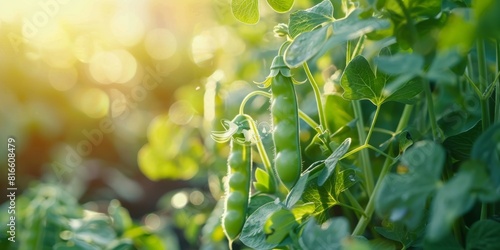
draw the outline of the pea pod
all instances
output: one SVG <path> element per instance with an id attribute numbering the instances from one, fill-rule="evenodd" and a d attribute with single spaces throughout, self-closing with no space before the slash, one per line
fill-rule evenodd
<path id="1" fill-rule="evenodd" d="M 292 188 L 300 176 L 302 163 L 301 154 L 299 132 L 299 116 L 297 100 L 294 85 L 295 81 L 292 79 L 290 70 L 285 64 L 282 56 L 276 56 L 271 66 L 271 72 L 267 79 L 263 82 L 264 87 L 271 86 L 272 95 L 271 100 L 271 110 L 273 125 L 273 138 L 275 149 L 275 166 L 276 172 L 281 181 L 288 189 Z"/>
<path id="2" fill-rule="evenodd" d="M 250 141 L 246 137 L 249 127 L 246 117 L 242 115 L 238 115 L 232 122 L 226 122 L 228 129 L 226 132 L 212 133 L 213 137 L 220 142 L 230 140 L 230 153 L 228 157 L 227 164 L 228 168 L 225 186 L 225 191 L 224 212 L 222 216 L 222 227 L 227 238 L 229 239 L 230 243 L 236 239 L 240 233 L 245 222 L 249 199 L 251 176 L 251 146 Z"/>

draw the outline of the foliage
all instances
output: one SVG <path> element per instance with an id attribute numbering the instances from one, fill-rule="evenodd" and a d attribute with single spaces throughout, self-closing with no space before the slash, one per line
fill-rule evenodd
<path id="1" fill-rule="evenodd" d="M 245 246 L 256 249 L 436 249 L 441 248 L 498 249 L 498 206 L 500 199 L 500 65 L 499 28 L 494 25 L 500 22 L 498 1 L 405 0 L 335 1 L 325 0 L 290 13 L 288 23 L 275 24 L 274 33 L 282 42 L 281 46 L 257 48 L 255 54 L 269 62 L 275 58 L 265 75 L 270 75 L 263 83 L 242 88 L 209 78 L 206 89 L 204 121 L 182 127 L 153 122 L 149 142 L 139 155 L 141 167 L 151 179 L 167 178 L 184 179 L 191 177 L 183 174 L 181 159 L 190 158 L 216 177 L 208 179 L 214 198 L 230 199 L 221 195 L 224 189 L 231 191 L 231 173 L 224 178 L 229 137 L 240 132 L 239 139 L 231 142 L 253 147 L 254 178 L 246 181 L 254 185 L 247 206 L 240 206 L 246 218 L 242 229 L 231 234 L 229 248 Z M 259 23 L 259 1 L 233 0 L 231 9 L 237 19 L 248 24 Z M 294 5 L 293 0 L 267 1 L 276 12 L 286 12 Z M 219 205 L 213 211 L 206 228 L 220 228 L 222 212 Z M 204 236 L 203 248 L 209 249 L 221 243 L 224 239 Z M 230 122 L 231 117 L 245 117 L 249 125 L 243 129 L 237 124 Z M 175 151 L 178 147 L 189 147 L 193 149 Z M 154 159 L 148 151 L 154 151 L 159 155 Z M 307 78 L 307 83 L 299 83 L 296 79 Z M 296 173 L 296 165 L 301 165 L 300 173 Z M 222 143 L 214 145 L 211 137 Z M 239 240 L 232 241 L 239 232 Z M 195 166 L 187 163 L 186 169 Z M 255 82 L 258 78 L 244 80 Z M 239 62 L 243 65 L 255 62 Z M 222 120 L 224 128 L 217 124 Z"/>

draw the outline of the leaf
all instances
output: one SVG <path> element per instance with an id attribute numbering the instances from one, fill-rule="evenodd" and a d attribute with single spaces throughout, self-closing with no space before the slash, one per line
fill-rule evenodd
<path id="1" fill-rule="evenodd" d="M 349 148 L 351 143 L 351 139 L 347 138 L 342 143 L 325 161 L 325 167 L 318 177 L 318 185 L 321 186 L 323 185 L 333 172 L 337 164 L 341 157 L 345 155 Z"/>
<path id="2" fill-rule="evenodd" d="M 456 135 L 451 136 L 445 139 L 443 145 L 450 154 L 454 159 L 463 161 L 469 159 L 470 159 L 471 150 L 474 143 L 481 133 L 482 131 L 482 126 L 480 122 L 477 122 L 475 126 L 466 131 Z"/>
<path id="3" fill-rule="evenodd" d="M 332 3 L 328 0 L 324 0 L 316 5 L 308 9 L 304 10 L 300 10 L 291 14 L 288 27 L 289 27 L 289 35 L 294 38 L 301 33 L 313 30 L 316 27 L 324 23 L 329 21 L 333 21 L 333 7 Z"/>
<path id="4" fill-rule="evenodd" d="M 256 168 L 255 175 L 256 182 L 253 182 L 255 189 L 262 192 L 267 193 L 271 190 L 269 185 L 270 183 L 270 177 L 268 173 L 264 170 L 260 168 Z"/>
<path id="5" fill-rule="evenodd" d="M 360 37 L 368 33 L 378 30 L 386 29 L 390 27 L 390 22 L 386 19 L 372 17 L 368 18 L 360 19 L 361 9 L 353 10 L 346 18 L 335 20 L 332 25 L 333 29 L 333 34 L 329 38 L 325 44 L 320 54 L 324 54 L 328 50 L 336 47 L 336 46 L 344 44 L 346 41 L 355 39 Z"/>
<path id="6" fill-rule="evenodd" d="M 267 0 L 268 3 L 275 12 L 281 13 L 288 12 L 292 7 L 294 3 L 294 0 Z"/>
<path id="7" fill-rule="evenodd" d="M 342 248 L 342 240 L 350 235 L 349 228 L 349 222 L 343 216 L 338 218 L 332 218 L 327 221 L 322 225 L 317 225 L 315 220 L 313 218 L 308 221 L 305 226 L 299 239 L 300 246 L 304 249 L 327 250 L 337 250 Z"/>
<path id="8" fill-rule="evenodd" d="M 345 169 L 347 170 L 338 171 L 336 175 L 335 176 L 335 194 L 337 198 L 341 193 L 345 191 L 358 182 L 359 182 L 359 177 L 358 179 L 354 169 Z"/>
<path id="9" fill-rule="evenodd" d="M 375 231 L 380 234 L 384 237 L 391 240 L 399 242 L 405 246 L 405 248 L 408 248 L 421 238 L 424 232 L 425 228 L 425 221 L 421 221 L 419 226 L 414 230 L 410 230 L 401 222 L 388 222 L 384 223 L 384 227 L 375 227 Z"/>
<path id="10" fill-rule="evenodd" d="M 411 75 L 410 79 L 411 78 L 421 73 L 424 63 L 423 57 L 417 54 L 400 53 L 390 56 L 380 56 L 375 58 L 374 61 L 377 66 L 377 70 L 385 73 L 391 75 L 401 75 L 399 74 Z"/>
<path id="11" fill-rule="evenodd" d="M 327 32 L 330 26 L 327 25 L 317 29 L 307 32 L 302 33 L 295 38 L 286 50 L 284 56 L 285 62 L 290 68 L 294 68 L 299 66 L 314 56 L 321 48 L 325 42 L 327 36 Z"/>
<path id="12" fill-rule="evenodd" d="M 258 0 L 232 0 L 231 3 L 232 12 L 235 17 L 240 21 L 244 23 L 251 24 L 255 24 L 259 21 L 260 17 L 259 12 Z"/>
<path id="13" fill-rule="evenodd" d="M 496 188 L 500 187 L 500 123 L 496 123 L 498 124 L 493 125 L 481 135 L 479 137 L 474 144 L 472 148 L 471 154 L 471 158 L 479 160 L 485 163 L 488 167 L 490 177 L 495 185 Z"/>
<path id="14" fill-rule="evenodd" d="M 415 145 L 406 151 L 401 158 L 401 164 L 408 169 L 408 173 L 404 174 L 396 174 L 390 173 L 383 179 L 381 187 L 375 198 L 375 207 L 377 212 L 384 217 L 388 218 L 392 221 L 402 221 L 411 229 L 416 228 L 422 219 L 425 205 L 428 197 L 437 187 L 440 181 L 441 173 L 445 158 L 445 153 L 440 145 L 430 141 L 421 141 L 414 144 Z"/>
<path id="15" fill-rule="evenodd" d="M 381 102 L 380 98 L 381 94 L 378 90 L 382 88 L 376 86 L 375 76 L 367 60 L 363 56 L 359 55 L 354 58 L 347 66 L 341 78 L 341 85 L 344 90 L 343 97 L 349 100 L 356 100 L 367 99 L 376 105 Z"/>
<path id="16" fill-rule="evenodd" d="M 423 86 L 420 78 L 410 77 L 410 75 L 403 74 L 399 76 L 392 81 L 387 83 L 383 91 L 383 97 L 384 102 L 394 101 L 403 103 L 408 104 L 412 104 L 417 100 L 417 95 L 423 91 Z"/>
<path id="17" fill-rule="evenodd" d="M 301 198 L 306 186 L 310 172 L 306 172 L 301 175 L 299 179 L 285 199 L 285 205 L 288 209 L 289 208 L 293 207 Z"/>
<path id="18" fill-rule="evenodd" d="M 493 187 L 491 181 L 489 181 L 486 172 L 486 168 L 481 162 L 467 161 L 461 167 L 458 173 L 442 187 L 438 191 L 432 205 L 432 214 L 427 233 L 427 238 L 432 241 L 437 240 L 449 233 L 452 225 L 455 219 L 467 212 L 472 208 L 477 198 L 485 202 L 492 202 L 497 200 L 500 196 L 500 190 L 496 191 Z"/>
<path id="19" fill-rule="evenodd" d="M 500 243 L 499 239 L 500 235 L 500 223 L 492 220 L 480 220 L 473 224 L 468 233 L 466 239 L 466 250 L 491 250 L 500 249 Z"/>
<path id="20" fill-rule="evenodd" d="M 264 227 L 268 219 L 273 213 L 282 209 L 282 206 L 273 202 L 269 202 L 259 208 L 253 213 L 248 217 L 245 223 L 240 236 L 240 241 L 249 247 L 256 249 L 271 249 L 277 246 L 279 244 L 272 244 L 266 241 L 266 235 L 264 231 Z"/>
<path id="21" fill-rule="evenodd" d="M 463 248 L 453 235 L 453 234 L 450 233 L 436 241 L 433 241 L 425 240 L 424 245 L 424 249 L 454 250 L 462 250 Z"/>
<path id="22" fill-rule="evenodd" d="M 271 244 L 275 244 L 279 245 L 298 225 L 294 215 L 290 210 L 282 209 L 273 213 L 270 218 L 266 221 L 266 225 L 264 226 L 264 230 L 266 233 L 267 237 L 266 241 Z"/>
<path id="23" fill-rule="evenodd" d="M 434 81 L 439 82 L 455 82 L 455 74 L 452 70 L 453 66 L 460 62 L 462 58 L 456 50 L 448 50 L 445 52 L 439 52 L 434 59 L 427 73 L 427 78 Z"/>

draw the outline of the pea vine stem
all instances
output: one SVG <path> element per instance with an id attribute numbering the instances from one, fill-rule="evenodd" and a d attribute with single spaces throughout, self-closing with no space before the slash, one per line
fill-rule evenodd
<path id="1" fill-rule="evenodd" d="M 373 191 L 374 186 L 373 177 L 373 173 L 368 151 L 362 151 L 360 154 L 360 158 L 362 165 L 363 170 L 365 177 L 366 189 L 368 196 L 371 196 Z M 357 127 L 359 140 L 362 142 L 366 142 L 367 135 L 364 129 L 365 126 L 360 102 L 358 100 L 354 100 L 352 103 L 354 111 L 354 114 L 357 119 L 357 124 L 356 122 Z M 360 146 L 366 148 L 366 143 Z M 370 135 L 371 133 L 369 130 L 368 132 Z"/>
<path id="2" fill-rule="evenodd" d="M 497 76 L 496 85 L 496 89 L 495 106 L 494 121 L 495 123 L 499 123 L 500 121 L 500 78 L 499 80 Z M 500 73 L 500 40 L 497 40 L 496 43 L 496 69 L 499 75 Z"/>
<path id="3" fill-rule="evenodd" d="M 323 106 L 321 97 L 321 93 L 319 89 L 319 87 L 314 78 L 311 72 L 307 63 L 308 62 L 304 62 L 303 65 L 304 70 L 311 85 L 314 93 L 317 105 L 317 108 L 320 122 L 321 130 L 326 130 L 327 128 L 327 122 L 326 117 Z"/>
<path id="4" fill-rule="evenodd" d="M 382 182 L 385 177 L 389 171 L 395 159 L 391 157 L 386 157 L 385 161 L 376 184 L 374 188 L 373 192 L 370 196 L 367 206 L 365 208 L 365 216 L 361 217 L 356 226 L 352 234 L 353 236 L 362 235 L 370 221 L 375 209 L 375 196 L 379 191 Z M 401 116 L 399 123 L 397 127 L 396 132 L 397 133 L 401 132 L 408 124 L 413 109 L 413 105 L 406 105 Z M 393 145 L 391 145 L 388 152 L 392 152 Z"/>
<path id="5" fill-rule="evenodd" d="M 431 128 L 434 141 L 436 141 L 440 142 L 442 138 L 442 137 L 439 131 L 440 131 L 437 124 L 436 114 L 435 113 L 433 99 L 431 89 L 431 87 L 428 80 L 424 78 L 422 82 L 424 90 L 424 94 L 426 99 L 430 122 L 431 124 Z"/>
<path id="6" fill-rule="evenodd" d="M 482 39 L 478 39 L 476 44 L 478 65 L 479 77 L 479 87 L 481 92 L 485 92 L 488 86 L 487 82 L 488 76 L 487 78 L 486 60 L 484 42 Z M 484 132 L 489 126 L 490 124 L 490 119 L 488 98 L 484 98 L 481 94 L 479 97 L 481 101 L 482 124 L 482 128 Z"/>

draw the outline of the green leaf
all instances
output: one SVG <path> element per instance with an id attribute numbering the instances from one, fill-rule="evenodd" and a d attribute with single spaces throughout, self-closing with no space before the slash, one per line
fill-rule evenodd
<path id="1" fill-rule="evenodd" d="M 460 62 L 462 58 L 456 50 L 448 50 L 445 52 L 441 52 L 437 54 L 432 63 L 427 73 L 427 78 L 434 81 L 439 82 L 455 82 L 455 74 L 452 70 L 453 66 Z"/>
<path id="2" fill-rule="evenodd" d="M 344 90 L 343 97 L 349 100 L 356 100 L 367 99 L 376 105 L 381 103 L 380 97 L 381 97 L 380 87 L 376 85 L 375 76 L 367 60 L 363 56 L 359 55 L 354 58 L 347 66 L 341 78 L 341 85 Z"/>
<path id="3" fill-rule="evenodd" d="M 282 206 L 273 202 L 269 202 L 259 208 L 253 213 L 248 217 L 245 223 L 240 236 L 240 241 L 249 247 L 256 249 L 271 249 L 277 246 L 279 244 L 272 244 L 266 241 L 266 235 L 264 231 L 264 227 L 269 217 L 274 213 L 282 209 Z"/>
<path id="4" fill-rule="evenodd" d="M 306 172 L 301 175 L 299 179 L 285 199 L 285 206 L 289 208 L 293 207 L 301 198 L 306 186 L 310 172 Z"/>
<path id="5" fill-rule="evenodd" d="M 264 227 L 264 231 L 266 232 L 267 237 L 266 241 L 271 244 L 275 244 L 279 245 L 298 225 L 294 215 L 290 210 L 282 209 L 273 213 L 270 218 L 266 222 Z"/>
<path id="6" fill-rule="evenodd" d="M 439 250 L 462 250 L 463 248 L 453 235 L 453 234 L 450 233 L 436 241 L 433 241 L 425 240 L 423 249 L 429 249 L 433 250 L 434 249 Z"/>
<path id="7" fill-rule="evenodd" d="M 432 205 L 432 214 L 427 233 L 427 238 L 432 241 L 437 240 L 451 232 L 450 228 L 455 220 L 457 218 L 470 210 L 474 204 L 477 198 L 485 202 L 492 202 L 497 200 L 500 196 L 500 190 L 495 190 L 486 173 L 486 168 L 481 162 L 471 161 L 466 161 L 461 167 L 459 172 L 443 186 L 438 191 Z"/>
<path id="8" fill-rule="evenodd" d="M 326 41 L 327 33 L 330 26 L 327 25 L 317 29 L 307 32 L 302 33 L 295 38 L 289 46 L 285 52 L 284 58 L 286 63 L 290 68 L 294 68 L 299 66 L 311 58 L 316 55 Z"/>
<path id="9" fill-rule="evenodd" d="M 488 167 L 490 177 L 497 188 L 500 187 L 500 124 L 498 123 L 493 125 L 480 136 L 479 137 L 474 144 L 471 153 L 471 158 L 479 160 L 485 163 Z"/>
<path id="10" fill-rule="evenodd" d="M 451 136 L 445 139 L 443 145 L 453 158 L 459 160 L 463 161 L 469 159 L 470 159 L 471 150 L 474 143 L 481 133 L 482 131 L 482 126 L 480 122 L 477 122 L 475 126 L 466 131 L 456 135 Z"/>
<path id="11" fill-rule="evenodd" d="M 308 9 L 304 10 L 300 10 L 291 14 L 288 27 L 289 27 L 289 35 L 294 38 L 301 33 L 313 30 L 316 27 L 326 22 L 333 21 L 333 7 L 332 3 L 328 0 L 324 0 L 316 5 Z"/>
<path id="12" fill-rule="evenodd" d="M 403 0 L 404 5 L 410 14 L 411 18 L 418 19 L 424 17 L 431 18 L 435 16 L 441 12 L 441 0 Z M 377 3 L 377 7 L 380 9 L 384 8 L 383 9 L 391 13 L 390 17 L 395 18 L 394 15 L 400 18 L 404 16 L 403 12 L 397 2 L 398 1 L 386 0 L 382 0 L 384 1 L 379 0 Z M 399 21 L 401 19 L 395 19 Z"/>
<path id="13" fill-rule="evenodd" d="M 267 0 L 268 3 L 275 12 L 281 13 L 288 12 L 292 7 L 294 3 L 294 0 Z"/>
<path id="14" fill-rule="evenodd" d="M 411 75 L 410 79 L 417 75 L 421 74 L 424 63 L 423 57 L 417 54 L 399 53 L 391 56 L 380 56 L 375 58 L 374 61 L 377 66 L 377 70 L 379 70 L 387 74 L 392 75 L 399 75 L 403 74 L 407 75 Z"/>
<path id="15" fill-rule="evenodd" d="M 270 185 L 270 177 L 266 171 L 260 168 L 256 168 L 255 175 L 256 182 L 253 183 L 256 190 L 266 193 L 268 193 L 270 190 L 269 183 Z"/>
<path id="16" fill-rule="evenodd" d="M 240 21 L 244 23 L 251 24 L 255 24 L 259 21 L 260 17 L 259 12 L 258 0 L 232 0 L 231 3 L 232 12 L 235 17 Z"/>
<path id="17" fill-rule="evenodd" d="M 430 141 L 421 141 L 414 144 L 415 145 L 406 151 L 401 158 L 401 164 L 408 168 L 408 173 L 404 174 L 389 174 L 383 179 L 380 191 L 376 194 L 375 201 L 375 207 L 377 212 L 384 217 L 388 218 L 392 221 L 402 221 L 411 229 L 417 228 L 422 219 L 425 205 L 428 197 L 437 187 L 440 181 L 441 173 L 445 158 L 445 153 L 440 145 Z"/>
<path id="18" fill-rule="evenodd" d="M 347 170 L 338 171 L 337 169 L 337 172 L 335 176 L 335 194 L 337 198 L 340 194 L 348 189 L 358 182 L 359 182 L 359 178 L 358 178 L 354 169 L 345 169 Z"/>
<path id="19" fill-rule="evenodd" d="M 491 250 L 500 249 L 500 243 L 499 239 L 500 233 L 500 223 L 492 220 L 480 220 L 473 224 L 469 231 L 467 235 L 466 246 L 466 250 Z"/>
<path id="20" fill-rule="evenodd" d="M 392 81 L 386 84 L 384 89 L 383 94 L 384 102 L 394 101 L 403 103 L 408 104 L 412 104 L 417 100 L 417 95 L 423 91 L 423 86 L 420 78 L 413 78 L 408 75 L 404 74 L 399 76 Z M 379 73 L 377 76 L 377 80 L 381 78 L 378 77 Z"/>
<path id="21" fill-rule="evenodd" d="M 320 54 L 324 54 L 327 50 L 332 49 L 336 47 L 345 43 L 346 41 L 355 39 L 361 37 L 361 36 L 375 31 L 389 28 L 391 24 L 387 19 L 377 18 L 373 17 L 360 19 L 359 15 L 363 12 L 359 9 L 353 11 L 345 18 L 334 21 L 332 25 L 333 29 L 333 34 L 329 38 L 325 44 Z"/>
<path id="22" fill-rule="evenodd" d="M 314 219 L 310 219 L 306 224 L 303 231 L 299 241 L 300 246 L 304 249 L 327 250 L 337 250 L 342 248 L 342 240 L 350 235 L 349 228 L 349 222 L 343 217 L 338 218 L 332 218 L 327 221 L 322 225 L 318 225 Z"/>
<path id="23" fill-rule="evenodd" d="M 391 240 L 399 242 L 406 248 L 408 248 L 421 238 L 423 234 L 425 229 L 425 224 L 423 220 L 418 227 L 414 230 L 410 230 L 403 223 L 399 222 L 389 222 L 383 223 L 385 227 L 375 227 L 375 231 L 380 234 L 384 237 Z"/>
<path id="24" fill-rule="evenodd" d="M 351 143 L 351 139 L 347 138 L 342 143 L 325 161 L 325 167 L 318 177 L 318 185 L 321 186 L 324 184 L 333 172 L 337 164 L 341 157 L 345 155 L 349 148 Z"/>

